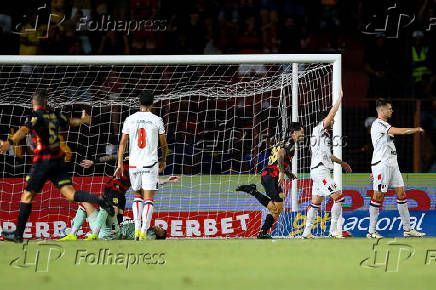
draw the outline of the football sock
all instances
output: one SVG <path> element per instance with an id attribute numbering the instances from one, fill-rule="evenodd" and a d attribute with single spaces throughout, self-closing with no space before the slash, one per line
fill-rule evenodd
<path id="1" fill-rule="evenodd" d="M 303 237 L 307 237 L 311 232 L 311 231 L 315 217 L 317 216 L 317 212 L 320 207 L 320 204 L 316 204 L 312 203 L 309 208 L 307 212 L 307 215 L 305 227 L 303 233 Z"/>
<path id="2" fill-rule="evenodd" d="M 142 217 L 142 224 L 141 233 L 146 234 L 146 231 L 149 229 L 152 217 L 153 209 L 153 200 L 151 199 L 145 199 L 144 210 L 143 208 Z"/>
<path id="3" fill-rule="evenodd" d="M 344 200 L 343 194 L 336 199 L 335 198 L 334 203 L 331 209 L 331 222 L 330 231 L 336 231 L 340 230 L 341 231 L 343 229 L 338 229 L 338 218 L 339 220 L 342 216 L 342 205 L 345 199 Z"/>
<path id="4" fill-rule="evenodd" d="M 81 206 L 79 206 L 76 212 L 76 214 L 73 220 L 73 222 L 72 229 L 70 234 L 75 235 L 76 235 L 77 232 L 83 224 L 86 218 L 86 213 L 85 209 Z"/>
<path id="5" fill-rule="evenodd" d="M 18 217 L 16 230 L 15 233 L 17 237 L 21 237 L 22 239 L 26 226 L 26 224 L 31 213 L 32 207 L 32 203 L 28 203 L 20 202 L 20 209 Z"/>
<path id="6" fill-rule="evenodd" d="M 409 231 L 411 230 L 410 221 L 410 215 L 406 198 L 402 199 L 397 199 L 397 206 L 403 225 L 404 232 L 405 231 Z"/>
<path id="7" fill-rule="evenodd" d="M 74 199 L 75 202 L 87 202 L 95 204 L 100 204 L 101 202 L 101 201 L 98 196 L 93 195 L 86 191 L 80 190 L 79 190 L 75 192 Z"/>
<path id="8" fill-rule="evenodd" d="M 142 220 L 141 222 L 142 217 L 143 207 L 144 206 L 142 198 L 135 197 L 132 206 L 133 217 L 135 226 L 135 232 L 141 230 Z"/>
<path id="9" fill-rule="evenodd" d="M 267 207 L 269 202 L 272 200 L 267 196 L 263 194 L 256 190 L 255 189 L 252 193 L 253 196 L 265 207 Z"/>
<path id="10" fill-rule="evenodd" d="M 98 236 L 101 228 L 106 224 L 106 222 L 108 215 L 107 211 L 102 208 L 99 209 L 98 214 L 96 220 L 96 226 L 93 230 L 93 234 Z"/>
<path id="11" fill-rule="evenodd" d="M 270 214 L 269 213 L 266 217 L 265 221 L 261 228 L 261 232 L 264 234 L 267 234 L 268 231 L 272 226 L 274 222 L 274 217 Z"/>
<path id="12" fill-rule="evenodd" d="M 378 218 L 379 212 L 379 210 L 381 206 L 381 202 L 376 200 L 372 198 L 370 204 L 369 210 L 370 218 L 369 233 L 373 233 L 376 232 L 376 226 Z"/>

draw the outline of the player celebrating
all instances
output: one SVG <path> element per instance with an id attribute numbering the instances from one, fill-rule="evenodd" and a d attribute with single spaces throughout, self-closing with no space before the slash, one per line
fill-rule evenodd
<path id="1" fill-rule="evenodd" d="M 81 227 L 87 217 L 92 234 L 88 236 L 85 240 L 93 240 L 100 239 L 104 240 L 117 239 L 118 233 L 118 224 L 122 224 L 123 220 L 117 222 L 107 214 L 107 212 L 103 209 L 97 210 L 92 204 L 88 203 L 82 203 L 77 210 L 76 215 L 73 221 L 72 229 L 70 234 L 60 239 L 60 241 L 71 240 L 77 240 L 77 232 Z M 164 185 L 167 183 L 176 183 L 181 179 L 177 176 L 171 176 L 165 179 L 158 179 L 159 185 Z M 116 212 L 117 208 L 118 207 L 114 206 Z M 111 182 L 109 180 L 108 184 Z M 130 184 L 127 186 L 130 187 Z M 124 205 L 125 207 L 125 200 Z"/>
<path id="2" fill-rule="evenodd" d="M 22 242 L 26 223 L 30 215 L 34 196 L 39 193 L 48 179 L 60 190 L 61 194 L 65 196 L 68 201 L 83 202 L 91 202 L 99 205 L 113 215 L 113 209 L 111 203 L 105 199 L 92 195 L 85 191 L 80 190 L 76 191 L 72 185 L 70 174 L 67 171 L 64 161 L 64 154 L 60 147 L 60 141 L 58 135 L 59 129 L 68 125 L 73 126 L 78 126 L 82 124 L 90 124 L 90 118 L 83 110 L 81 118 L 73 118 L 69 119 L 62 114 L 53 111 L 47 108 L 48 98 L 46 90 L 38 90 L 33 95 L 32 99 L 33 111 L 27 118 L 25 123 L 11 138 L 6 141 L 0 141 L 0 153 L 6 153 L 12 145 L 17 144 L 31 131 L 35 145 L 32 169 L 26 179 L 26 187 L 21 197 L 20 208 L 16 230 L 12 232 L 3 232 L 2 235 L 7 240 L 18 242 Z"/>
<path id="3" fill-rule="evenodd" d="M 128 141 L 129 143 L 129 172 L 132 188 L 135 192 L 135 199 L 132 207 L 135 223 L 135 234 L 138 239 L 142 240 L 146 239 L 146 233 L 150 226 L 153 210 L 153 204 L 154 194 L 158 187 L 158 173 L 162 172 L 165 168 L 168 149 L 164 125 L 162 119 L 151 112 L 154 98 L 152 94 L 147 92 L 139 95 L 139 99 L 140 111 L 133 114 L 126 119 L 123 126 L 121 140 L 119 145 L 118 158 L 118 166 L 114 175 L 118 178 L 123 177 L 123 157 Z M 158 165 L 158 142 L 160 143 L 162 156 Z M 142 215 L 142 227 L 141 224 L 141 213 Z M 142 205 L 145 200 L 145 206 Z"/>
<path id="4" fill-rule="evenodd" d="M 268 164 L 261 173 L 261 182 L 268 196 L 266 196 L 256 190 L 256 184 L 244 185 L 239 186 L 236 190 L 246 192 L 253 196 L 264 206 L 268 208 L 269 212 L 257 236 L 258 239 L 271 239 L 271 236 L 267 234 L 268 231 L 283 210 L 283 197 L 282 188 L 285 173 L 290 179 L 294 179 L 297 177 L 290 171 L 291 161 L 295 151 L 295 142 L 298 142 L 304 136 L 304 130 L 299 123 L 292 123 L 290 132 L 291 136 L 289 139 L 280 141 L 278 144 L 273 147 L 271 155 L 269 157 Z"/>
<path id="5" fill-rule="evenodd" d="M 399 169 L 397 158 L 396 148 L 394 142 L 394 135 L 401 135 L 419 133 L 423 132 L 423 128 L 396 128 L 391 126 L 387 121 L 392 115 L 393 111 L 391 103 L 385 99 L 377 99 L 376 106 L 378 117 L 372 124 L 371 129 L 371 137 L 374 150 L 371 163 L 371 167 L 373 178 L 373 187 L 374 193 L 370 203 L 369 214 L 370 212 L 370 222 L 369 231 L 367 235 L 368 238 L 381 238 L 382 236 L 376 232 L 376 226 L 380 208 L 384 199 L 384 195 L 389 187 L 392 187 L 397 197 L 397 206 L 402 221 L 405 237 L 421 237 L 427 234 L 421 233 L 411 228 L 410 223 L 410 216 L 408 208 L 403 179 Z"/>
<path id="6" fill-rule="evenodd" d="M 310 176 L 313 181 L 312 190 L 312 202 L 308 209 L 305 227 L 302 238 L 314 238 L 311 232 L 312 226 L 318 210 L 324 197 L 329 196 L 335 201 L 331 209 L 331 216 L 330 236 L 337 238 L 343 238 L 342 231 L 342 224 L 337 221 L 342 218 L 342 204 L 344 200 L 341 190 L 338 190 L 334 181 L 331 177 L 331 171 L 333 168 L 333 162 L 340 164 L 345 171 L 350 174 L 351 170 L 349 165 L 331 154 L 331 146 L 329 130 L 333 127 L 335 115 L 340 105 L 342 97 L 342 90 L 338 99 L 335 104 L 331 109 L 326 117 L 315 126 L 312 132 L 311 143 L 311 147 L 312 157 L 311 155 Z"/>

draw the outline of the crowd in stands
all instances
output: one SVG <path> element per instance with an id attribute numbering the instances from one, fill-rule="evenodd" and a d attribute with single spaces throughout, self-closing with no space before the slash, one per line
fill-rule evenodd
<path id="1" fill-rule="evenodd" d="M 373 112 L 371 100 L 377 97 L 419 100 L 421 124 L 428 134 L 424 137 L 431 146 L 423 151 L 430 150 L 423 171 L 435 171 L 436 109 L 436 59 L 435 55 L 436 33 L 436 0 L 396 0 L 389 1 L 367 0 L 140 0 L 37 0 L 25 5 L 12 1 L 5 1 L 0 8 L 0 54 L 90 55 L 161 54 L 297 53 L 341 53 L 343 57 L 343 85 L 348 97 L 344 101 L 345 107 L 359 106 L 368 113 L 361 120 L 362 129 L 364 120 Z"/>

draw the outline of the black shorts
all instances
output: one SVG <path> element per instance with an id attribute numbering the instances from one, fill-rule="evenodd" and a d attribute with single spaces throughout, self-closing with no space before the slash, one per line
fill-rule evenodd
<path id="1" fill-rule="evenodd" d="M 32 164 L 32 167 L 28 176 L 26 176 L 26 185 L 25 190 L 36 193 L 40 192 L 44 186 L 47 180 L 49 180 L 59 189 L 67 185 L 72 185 L 71 178 L 71 174 L 67 170 L 63 157 L 47 160 L 40 160 Z"/>
<path id="2" fill-rule="evenodd" d="M 124 210 L 126 205 L 126 200 L 125 195 L 115 190 L 110 187 L 105 187 L 104 194 L 105 197 L 109 200 L 117 207 L 122 210 Z"/>
<path id="3" fill-rule="evenodd" d="M 266 192 L 267 196 L 271 198 L 271 201 L 276 202 L 283 202 L 283 198 L 281 197 L 282 189 L 278 184 L 278 176 L 274 177 L 269 174 L 265 174 L 261 176 L 261 183 L 263 186 Z"/>

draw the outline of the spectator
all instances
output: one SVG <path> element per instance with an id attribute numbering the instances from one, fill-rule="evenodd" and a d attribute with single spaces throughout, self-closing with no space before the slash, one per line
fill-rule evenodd
<path id="1" fill-rule="evenodd" d="M 260 3 L 261 28 L 262 30 L 262 41 L 263 51 L 266 53 L 278 53 L 278 37 L 277 33 L 278 13 L 278 5 L 277 0 L 261 0 Z"/>
<path id="2" fill-rule="evenodd" d="M 389 52 L 386 46 L 385 41 L 385 36 L 381 34 L 376 35 L 375 44 L 368 47 L 365 52 L 365 69 L 369 76 L 370 84 L 368 90 L 368 97 L 372 98 L 381 97 L 388 97 L 388 80 L 387 76 L 388 72 L 388 68 L 390 65 L 390 61 Z"/>
<path id="3" fill-rule="evenodd" d="M 109 31 L 102 37 L 99 49 L 98 50 L 98 54 L 105 55 L 126 55 L 130 54 L 130 48 L 128 39 L 125 33 L 121 32 L 113 31 Z"/>
<path id="4" fill-rule="evenodd" d="M 432 72 L 430 68 L 430 49 L 428 45 L 424 43 L 424 33 L 418 30 L 413 32 L 412 36 L 413 42 L 411 49 L 412 71 L 412 77 L 414 81 L 415 85 L 415 93 L 417 97 L 421 98 L 424 92 L 424 88 L 430 81 L 431 76 Z"/>
<path id="5" fill-rule="evenodd" d="M 19 55 L 34 55 L 39 53 L 39 46 L 41 38 L 41 27 L 37 27 L 37 30 L 34 29 L 36 21 L 36 15 L 31 11 L 26 12 L 28 16 L 26 19 L 24 24 L 20 30 L 20 42 Z"/>

